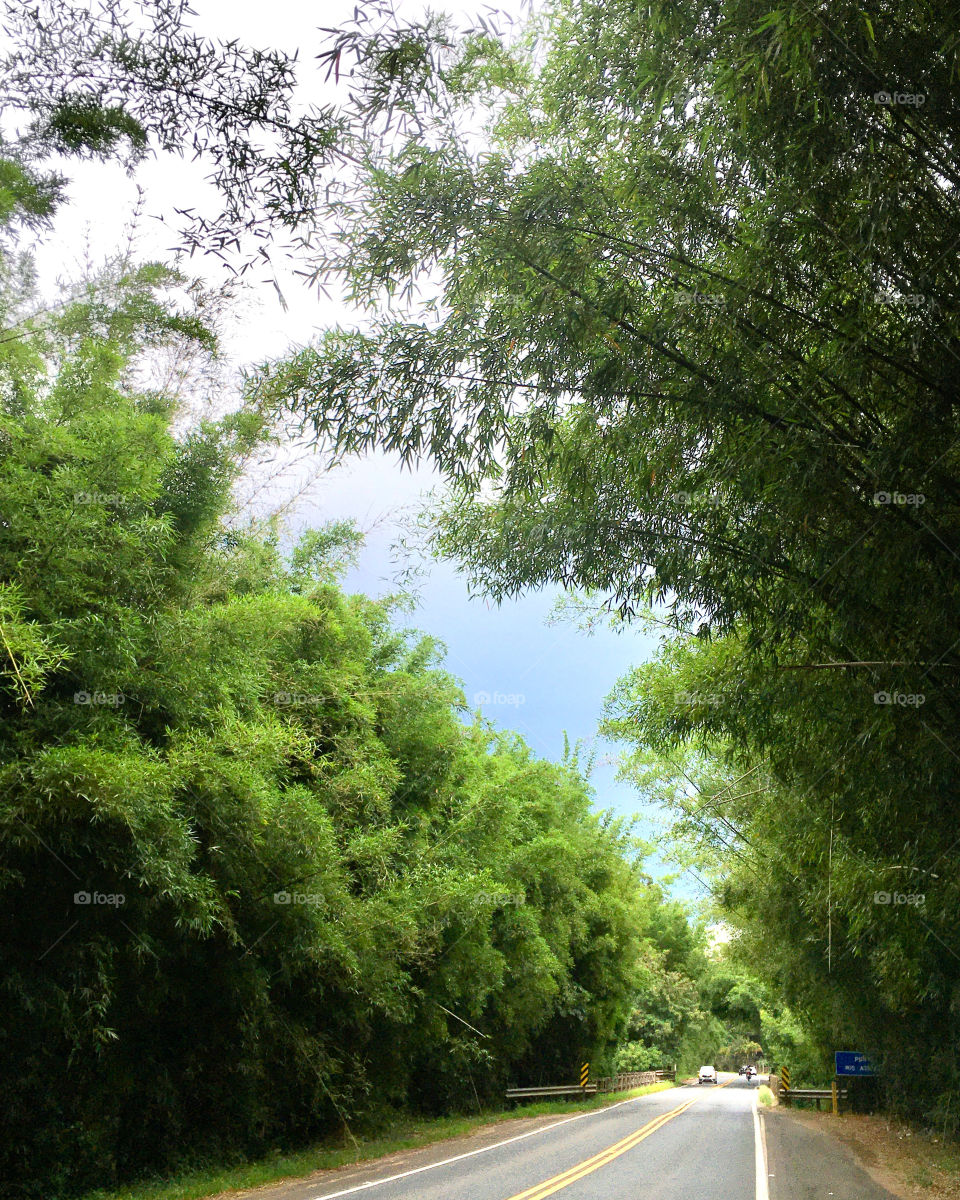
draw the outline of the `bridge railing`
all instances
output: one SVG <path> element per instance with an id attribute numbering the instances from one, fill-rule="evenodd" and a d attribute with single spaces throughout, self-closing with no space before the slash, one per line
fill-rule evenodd
<path id="1" fill-rule="evenodd" d="M 676 1067 L 640 1072 L 631 1072 L 621 1073 L 615 1076 L 597 1078 L 598 1090 L 602 1092 L 615 1092 L 631 1090 L 635 1088 L 666 1080 L 674 1081 L 676 1076 Z"/>
<path id="2" fill-rule="evenodd" d="M 600 1093 L 627 1091 L 639 1087 L 666 1080 L 675 1081 L 677 1068 L 675 1067 L 641 1072 L 630 1072 L 599 1078 L 584 1085 L 555 1085 L 543 1087 L 517 1087 L 507 1089 L 505 1096 L 509 1099 L 561 1097 L 567 1095 L 590 1095 Z"/>

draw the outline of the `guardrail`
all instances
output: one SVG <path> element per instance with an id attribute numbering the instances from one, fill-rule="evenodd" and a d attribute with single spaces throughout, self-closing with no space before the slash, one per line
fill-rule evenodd
<path id="1" fill-rule="evenodd" d="M 608 1077 L 603 1077 L 583 1085 L 562 1085 L 538 1087 L 509 1088 L 506 1092 L 507 1099 L 560 1097 L 566 1095 L 591 1095 L 599 1093 L 626 1091 L 637 1087 L 667 1080 L 674 1081 L 676 1076 L 676 1067 L 644 1072 L 630 1072 Z"/>
<path id="2" fill-rule="evenodd" d="M 823 1089 L 811 1088 L 781 1088 L 779 1094 L 779 1100 L 788 1106 L 795 1100 L 814 1100 L 818 1111 L 820 1111 L 820 1100 L 829 1100 L 837 1112 L 838 1101 L 847 1099 L 847 1088 L 838 1088 L 834 1085 L 830 1088 Z"/>
<path id="3" fill-rule="evenodd" d="M 546 1098 L 565 1095 L 577 1095 L 596 1094 L 599 1088 L 596 1081 L 582 1086 L 578 1085 L 517 1088 L 511 1088 L 506 1090 L 506 1098 L 511 1099 L 537 1097 Z"/>
<path id="4" fill-rule="evenodd" d="M 676 1067 L 643 1072 L 629 1072 L 610 1077 L 602 1077 L 597 1080 L 598 1088 L 601 1092 L 616 1092 L 630 1090 L 634 1088 L 665 1080 L 674 1081 L 676 1074 Z"/>

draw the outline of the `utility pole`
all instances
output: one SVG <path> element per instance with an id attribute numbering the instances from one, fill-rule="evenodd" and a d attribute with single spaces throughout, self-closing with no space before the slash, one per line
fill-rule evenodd
<path id="1" fill-rule="evenodd" d="M 828 973 L 832 973 L 832 853 L 834 822 L 834 801 L 832 797 L 831 806 L 828 857 Z"/>

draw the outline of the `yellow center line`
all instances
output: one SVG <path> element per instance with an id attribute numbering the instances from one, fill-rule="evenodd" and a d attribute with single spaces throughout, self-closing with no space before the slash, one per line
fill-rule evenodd
<path id="1" fill-rule="evenodd" d="M 510 1198 L 510 1200 L 539 1200 L 556 1192 L 618 1157 L 630 1149 L 692 1104 L 694 1099 L 674 1110 L 650 1121 L 640 1129 L 588 1159 L 584 1160 L 562 1173 Z"/>
<path id="2" fill-rule="evenodd" d="M 703 1093 L 699 1094 L 664 1114 L 652 1119 L 639 1129 L 617 1142 L 559 1174 L 512 1196 L 508 1200 L 543 1200 L 624 1154 L 695 1103 Z M 718 1086 L 724 1087 L 733 1081 L 728 1081 Z"/>

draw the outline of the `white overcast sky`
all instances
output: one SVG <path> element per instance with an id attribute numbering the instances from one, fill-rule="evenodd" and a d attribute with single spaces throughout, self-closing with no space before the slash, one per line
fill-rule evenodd
<path id="1" fill-rule="evenodd" d="M 202 163 L 165 155 L 145 161 L 129 176 L 120 166 L 70 161 L 63 165 L 70 180 L 69 203 L 61 209 L 53 236 L 47 236 L 36 254 L 43 282 L 49 288 L 57 278 L 82 276 L 88 263 L 101 261 L 125 241 L 141 188 L 146 196 L 142 216 L 135 227 L 138 256 L 169 258 L 169 248 L 176 242 L 176 210 L 218 203 Z M 305 104 L 329 104 L 347 91 L 347 80 L 325 82 L 326 69 L 312 61 L 325 42 L 319 27 L 338 27 L 352 18 L 355 0 L 329 0 L 321 4 L 276 0 L 268 5 L 252 0 L 194 0 L 193 30 L 213 40 L 236 39 L 249 46 L 299 51 L 298 98 Z M 285 310 L 270 283 L 246 287 L 235 318 L 225 332 L 224 343 L 228 356 L 238 367 L 254 364 L 311 341 L 322 330 L 338 324 L 354 324 L 359 318 L 350 308 L 305 285 L 278 253 L 274 266 L 287 306 Z M 387 544 L 386 522 L 392 512 L 414 503 L 437 479 L 427 466 L 412 472 L 378 455 L 347 465 L 318 484 L 311 494 L 320 500 L 325 517 L 354 516 L 365 530 L 379 529 L 378 542 Z M 184 269 L 215 285 L 225 276 L 222 264 L 198 257 L 184 262 Z M 484 5 L 451 0 L 441 9 L 468 24 Z M 399 15 L 413 19 L 429 6 L 410 0 L 398 6 Z M 507 0 L 499 7 L 520 17 L 518 0 Z M 316 520 L 314 512 L 300 521 Z"/>

